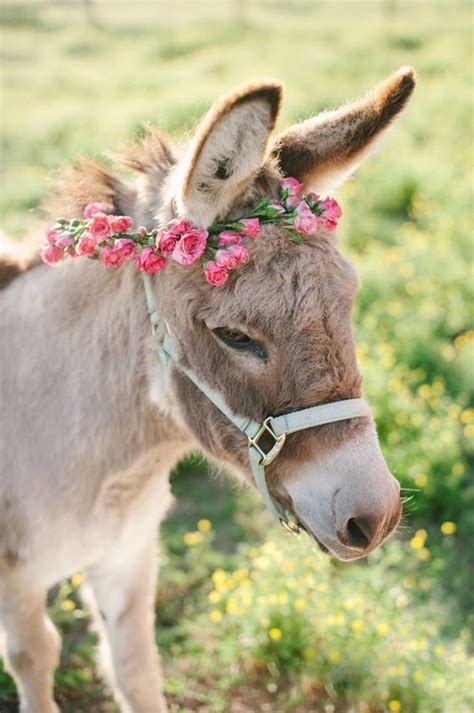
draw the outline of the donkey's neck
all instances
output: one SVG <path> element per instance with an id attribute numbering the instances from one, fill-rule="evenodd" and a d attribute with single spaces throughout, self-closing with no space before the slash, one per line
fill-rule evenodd
<path id="1" fill-rule="evenodd" d="M 100 479 L 111 473 L 131 467 L 138 458 L 166 440 L 187 439 L 160 404 L 151 404 L 149 396 L 149 365 L 151 358 L 151 338 L 142 279 L 133 266 L 126 265 L 116 270 L 106 270 L 99 264 L 80 259 L 55 270 L 40 266 L 18 280 L 2 294 L 12 302 L 3 311 L 14 316 L 10 328 L 19 358 L 25 362 L 23 389 L 43 401 L 29 409 L 30 414 L 44 413 L 42 424 L 27 424 L 45 444 L 57 441 L 58 433 L 68 455 L 67 469 L 71 478 L 85 471 Z M 59 467 L 64 470 L 64 463 L 53 463 L 54 455 L 45 450 L 44 469 Z M 154 379 L 161 379 L 160 368 L 156 363 L 154 367 Z M 35 364 L 29 354 L 35 354 Z"/>

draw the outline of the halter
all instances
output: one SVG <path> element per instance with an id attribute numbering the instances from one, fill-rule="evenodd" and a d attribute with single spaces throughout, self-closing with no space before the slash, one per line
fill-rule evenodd
<path id="1" fill-rule="evenodd" d="M 203 393 L 220 412 L 224 415 L 247 437 L 249 461 L 257 488 L 267 508 L 281 525 L 295 534 L 299 532 L 300 524 L 293 516 L 290 510 L 273 498 L 269 491 L 266 480 L 265 468 L 273 462 L 283 447 L 287 434 L 330 423 L 354 418 L 371 416 L 370 407 L 364 399 L 350 399 L 337 401 L 300 410 L 276 417 L 270 416 L 259 423 L 249 418 L 235 414 L 225 401 L 220 393 L 201 380 L 192 370 L 177 366 L 177 360 L 169 327 L 165 322 L 166 336 L 158 343 L 158 352 L 160 360 L 165 367 L 171 362 L 194 383 L 197 388 Z M 153 295 L 150 275 L 142 274 L 148 313 L 154 336 L 161 322 Z M 269 450 L 265 451 L 260 442 L 264 435 L 270 436 L 273 442 Z"/>

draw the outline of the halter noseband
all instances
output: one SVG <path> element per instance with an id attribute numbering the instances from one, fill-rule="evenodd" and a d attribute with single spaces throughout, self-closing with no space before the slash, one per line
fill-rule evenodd
<path id="1" fill-rule="evenodd" d="M 273 462 L 283 447 L 287 434 L 329 423 L 360 417 L 371 416 L 370 407 L 364 399 L 347 399 L 303 409 L 275 417 L 269 416 L 260 423 L 248 418 L 235 414 L 226 403 L 219 392 L 203 382 L 192 370 L 180 367 L 180 371 L 185 374 L 219 411 L 223 414 L 247 437 L 249 461 L 257 488 L 267 508 L 282 525 L 294 533 L 299 533 L 300 523 L 293 518 L 291 511 L 272 497 L 267 486 L 265 468 Z M 161 321 L 156 307 L 149 274 L 142 274 L 149 317 L 152 327 L 152 332 L 155 333 Z M 171 360 L 176 366 L 176 358 L 170 333 L 168 328 L 165 336 L 158 349 L 160 359 L 163 365 L 167 365 Z M 270 450 L 265 451 L 260 444 L 260 440 L 267 433 L 273 440 Z"/>

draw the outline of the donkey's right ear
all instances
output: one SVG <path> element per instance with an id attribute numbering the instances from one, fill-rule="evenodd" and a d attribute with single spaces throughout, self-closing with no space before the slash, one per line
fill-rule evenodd
<path id="1" fill-rule="evenodd" d="M 209 112 L 199 126 L 181 171 L 177 173 L 176 199 L 178 210 L 182 217 L 189 218 L 199 225 L 206 227 L 214 221 L 217 216 L 223 214 L 238 195 L 255 176 L 265 160 L 268 140 L 275 123 L 280 104 L 282 89 L 280 84 L 273 82 L 263 82 L 258 84 L 249 85 L 218 102 Z"/>

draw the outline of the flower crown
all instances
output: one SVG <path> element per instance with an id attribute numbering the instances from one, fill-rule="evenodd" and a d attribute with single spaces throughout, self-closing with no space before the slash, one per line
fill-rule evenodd
<path id="1" fill-rule="evenodd" d="M 67 256 L 72 258 L 83 256 L 98 260 L 106 267 L 117 267 L 126 262 L 135 261 L 138 270 L 148 273 L 154 273 L 164 268 L 169 258 L 182 265 L 191 265 L 201 258 L 206 279 L 209 284 L 216 286 L 224 284 L 227 280 L 230 272 L 248 260 L 249 254 L 243 238 L 257 239 L 263 225 L 278 224 L 286 227 L 290 238 L 296 242 L 302 242 L 302 235 L 313 233 L 319 225 L 333 231 L 342 213 L 341 208 L 333 198 L 322 199 L 314 193 L 302 194 L 303 184 L 290 176 L 279 183 L 279 200 L 262 198 L 248 216 L 229 223 L 216 223 L 205 229 L 196 227 L 190 220 L 172 220 L 165 228 L 149 230 L 139 226 L 134 232 L 132 220 L 129 216 L 117 216 L 108 214 L 108 206 L 98 203 L 92 203 L 86 206 L 83 219 L 58 219 L 54 225 L 46 231 L 47 243 L 41 253 L 42 260 L 49 265 L 57 265 Z"/>

